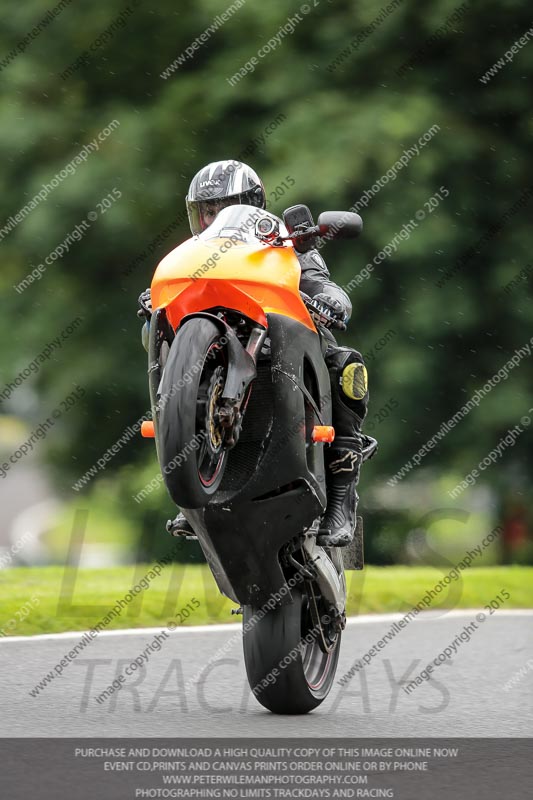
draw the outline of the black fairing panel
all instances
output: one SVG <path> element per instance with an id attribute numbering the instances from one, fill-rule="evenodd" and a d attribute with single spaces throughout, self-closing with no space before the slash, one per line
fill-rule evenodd
<path id="1" fill-rule="evenodd" d="M 258 363 L 258 373 L 245 414 L 241 439 L 230 455 L 225 479 L 218 493 L 205 509 L 183 510 L 197 532 L 205 555 L 221 591 L 240 604 L 262 605 L 286 583 L 277 556 L 282 546 L 307 529 L 323 511 L 326 505 L 323 444 L 310 444 L 310 430 L 314 424 L 331 424 L 331 402 L 328 372 L 324 362 L 319 335 L 286 316 L 272 314 L 268 316 L 271 357 Z M 312 395 L 320 414 L 319 420 L 305 394 L 305 386 Z M 283 596 L 290 601 L 290 593 Z"/>
<path id="2" fill-rule="evenodd" d="M 158 390 L 162 372 L 162 368 L 175 335 L 172 327 L 168 321 L 165 309 L 158 308 L 152 313 L 150 324 L 148 350 L 148 365 L 149 389 L 153 421 L 156 433 L 155 442 L 157 451 L 157 430 L 158 420 L 156 411 L 158 400 Z"/>

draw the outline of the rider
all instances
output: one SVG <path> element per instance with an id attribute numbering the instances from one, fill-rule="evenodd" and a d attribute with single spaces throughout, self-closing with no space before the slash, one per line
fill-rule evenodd
<path id="1" fill-rule="evenodd" d="M 333 425 L 335 429 L 335 441 L 325 449 L 326 476 L 328 500 L 326 511 L 319 526 L 318 544 L 328 546 L 345 546 L 353 540 L 355 527 L 358 496 L 356 489 L 362 460 L 362 440 L 361 427 L 366 413 L 368 400 L 367 373 L 361 354 L 352 348 L 338 346 L 329 328 L 345 329 L 352 310 L 349 296 L 331 280 L 324 260 L 315 248 L 304 253 L 296 251 L 301 267 L 300 289 L 303 294 L 319 302 L 328 312 L 319 316 L 317 327 L 324 341 L 325 359 L 331 382 Z M 237 161 L 219 161 L 206 165 L 193 177 L 186 199 L 187 210 L 192 234 L 197 236 L 210 225 L 222 209 L 232 204 L 244 204 L 266 209 L 266 199 L 264 187 L 256 172 L 247 165 Z M 171 526 L 174 534 L 192 534 L 193 530 L 183 515 L 179 514 Z M 149 312 L 151 308 L 148 289 L 140 298 L 142 308 Z"/>

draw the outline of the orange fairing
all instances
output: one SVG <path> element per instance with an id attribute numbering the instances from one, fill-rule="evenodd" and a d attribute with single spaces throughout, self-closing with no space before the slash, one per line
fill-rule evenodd
<path id="1" fill-rule="evenodd" d="M 213 239 L 206 241 L 194 237 L 180 245 L 163 259 L 157 268 L 152 281 L 151 292 L 153 308 L 165 307 L 171 324 L 175 329 L 185 315 L 217 306 L 235 309 L 262 325 L 266 325 L 266 313 L 274 313 L 288 316 L 316 332 L 315 326 L 299 294 L 300 267 L 292 245 L 274 247 L 254 241 L 227 247 L 228 239 Z"/>

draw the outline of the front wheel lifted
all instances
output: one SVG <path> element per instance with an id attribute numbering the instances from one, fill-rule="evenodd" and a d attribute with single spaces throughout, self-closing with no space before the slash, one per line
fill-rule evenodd
<path id="1" fill-rule="evenodd" d="M 314 622 L 308 595 L 304 592 L 292 589 L 293 603 L 268 610 L 259 611 L 251 606 L 244 606 L 243 621 L 243 641 L 245 664 L 250 687 L 257 700 L 271 712 L 279 714 L 305 714 L 320 705 L 327 696 L 333 684 L 340 650 L 341 632 L 336 633 L 327 651 L 321 639 L 320 631 Z"/>
<path id="2" fill-rule="evenodd" d="M 195 508 L 205 506 L 216 491 L 222 479 L 227 458 L 226 430 L 221 423 L 221 397 L 227 372 L 227 355 L 219 329 L 209 320 L 194 317 L 181 327 L 172 344 L 161 382 L 157 431 L 159 459 L 166 486 L 174 502 L 180 507 Z"/>

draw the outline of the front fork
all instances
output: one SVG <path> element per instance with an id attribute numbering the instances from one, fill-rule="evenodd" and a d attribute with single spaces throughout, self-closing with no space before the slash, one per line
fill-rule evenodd
<path id="1" fill-rule="evenodd" d="M 251 378 L 245 377 L 246 385 L 238 397 L 226 396 L 227 392 L 225 387 L 217 415 L 220 426 L 225 429 L 225 445 L 229 450 L 236 445 L 240 435 L 243 417 L 250 394 Z M 255 369 L 258 358 L 267 334 L 267 329 L 261 326 L 253 326 L 247 344 L 244 350 L 252 360 Z M 231 382 L 235 386 L 235 381 Z"/>
<path id="2" fill-rule="evenodd" d="M 246 347 L 243 347 L 231 327 L 217 315 L 206 312 L 198 312 L 187 316 L 208 318 L 219 327 L 228 346 L 230 365 L 219 408 L 217 412 L 220 425 L 226 430 L 225 443 L 226 447 L 231 448 L 237 443 L 241 430 L 243 416 L 250 393 L 250 385 L 256 374 L 256 363 L 267 334 L 267 328 L 260 325 L 252 326 Z M 175 336 L 174 330 L 168 321 L 164 307 L 154 310 L 143 326 L 142 336 L 143 344 L 148 352 L 148 369 L 150 392 L 152 407 L 156 407 L 158 391 L 165 359 L 163 355 L 164 347 L 169 348 Z M 187 320 L 185 316 L 181 324 Z"/>

